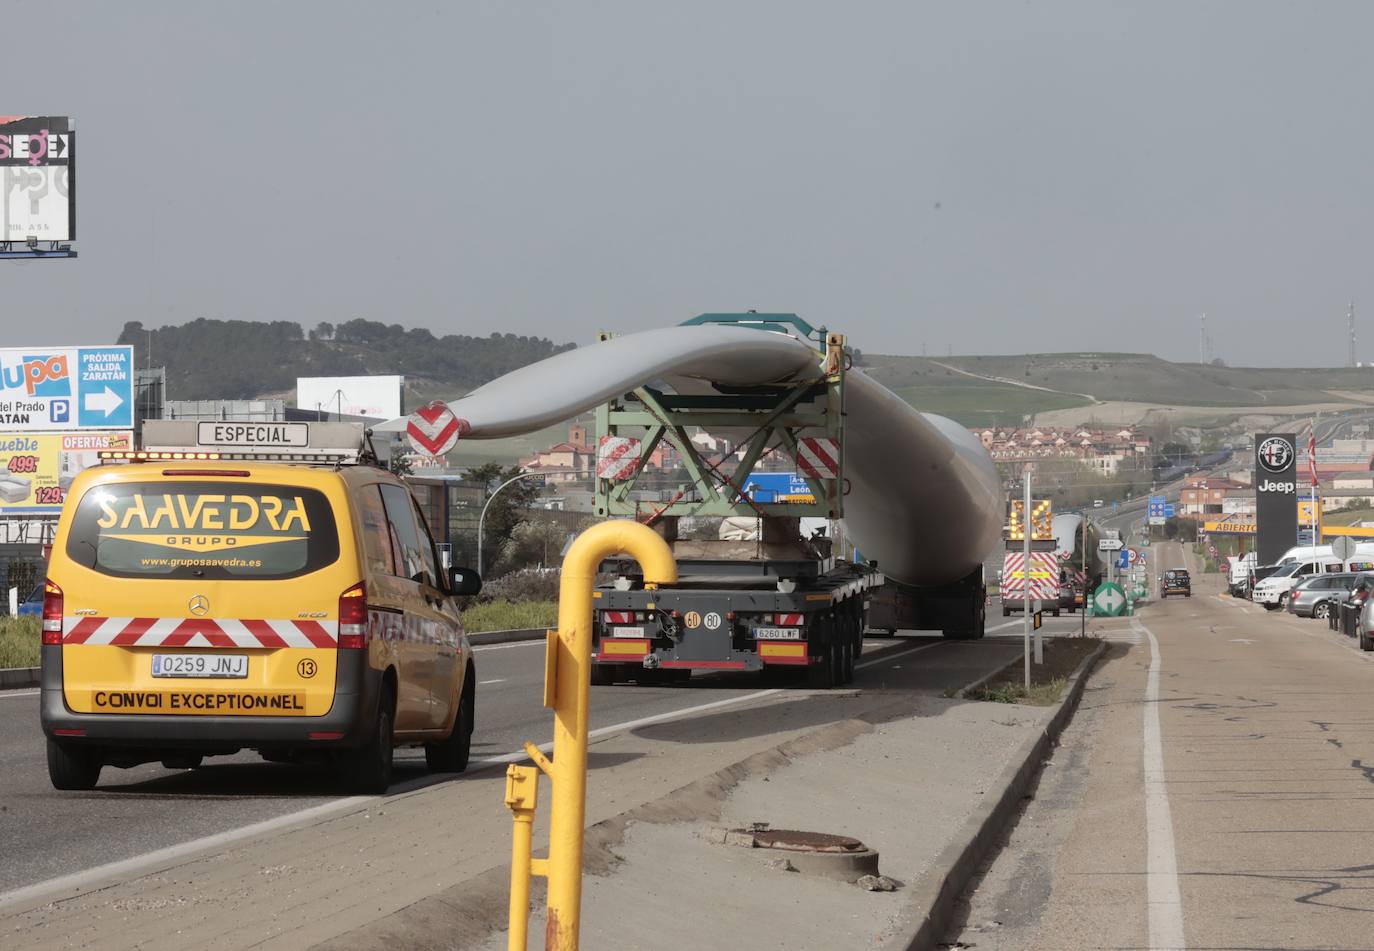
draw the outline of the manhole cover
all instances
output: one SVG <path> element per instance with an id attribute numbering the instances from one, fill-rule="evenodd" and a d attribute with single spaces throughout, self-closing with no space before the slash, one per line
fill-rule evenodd
<path id="1" fill-rule="evenodd" d="M 878 876 L 879 854 L 855 838 L 827 833 L 767 828 L 766 824 L 758 823 L 749 828 L 731 829 L 725 836 L 725 844 L 754 849 L 786 852 L 786 857 L 773 860 L 785 864 L 785 870 L 817 875 L 852 883 L 865 876 Z"/>
<path id="2" fill-rule="evenodd" d="M 760 848 L 807 852 L 845 853 L 866 851 L 864 844 L 858 840 L 851 837 L 824 833 L 792 830 L 764 830 L 752 832 L 756 847 Z"/>

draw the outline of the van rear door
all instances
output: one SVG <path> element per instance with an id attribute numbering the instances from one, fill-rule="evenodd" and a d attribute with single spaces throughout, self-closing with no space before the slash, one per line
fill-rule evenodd
<path id="1" fill-rule="evenodd" d="M 341 558 L 341 551 L 353 549 L 350 530 L 344 547 L 334 512 L 347 510 L 341 486 L 290 484 L 290 469 L 270 469 L 271 482 L 239 471 L 187 471 L 98 482 L 86 491 L 72 514 L 54 581 L 63 589 L 63 688 L 68 707 L 78 713 L 202 715 L 317 716 L 327 713 L 334 703 L 340 594 L 359 580 L 357 558 Z"/>

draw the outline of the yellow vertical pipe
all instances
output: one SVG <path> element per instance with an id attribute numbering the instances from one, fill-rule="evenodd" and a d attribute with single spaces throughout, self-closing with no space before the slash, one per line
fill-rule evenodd
<path id="1" fill-rule="evenodd" d="M 511 863 L 512 874 L 509 907 L 508 951 L 527 951 L 529 902 L 532 871 L 531 867 L 533 822 L 537 803 L 538 770 L 533 767 L 510 765 L 507 772 L 506 804 L 513 814 L 512 858 Z"/>
<path id="2" fill-rule="evenodd" d="M 635 557 L 643 571 L 646 586 L 676 582 L 677 570 L 669 545 L 650 528 L 630 520 L 613 520 L 593 526 L 576 539 L 564 559 L 561 578 L 555 688 L 554 756 L 545 947 L 547 951 L 576 951 L 579 942 L 582 861 L 585 806 L 592 633 L 592 590 L 598 566 L 604 559 L 622 553 Z"/>

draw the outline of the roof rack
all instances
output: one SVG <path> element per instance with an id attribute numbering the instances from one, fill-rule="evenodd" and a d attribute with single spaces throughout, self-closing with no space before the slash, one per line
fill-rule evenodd
<path id="1" fill-rule="evenodd" d="M 149 461 L 250 461 L 306 463 L 337 466 L 354 462 L 356 454 L 315 452 L 303 453 L 219 451 L 211 452 L 148 450 L 126 451 L 108 450 L 98 452 L 98 458 L 102 461 L 142 462 Z"/>

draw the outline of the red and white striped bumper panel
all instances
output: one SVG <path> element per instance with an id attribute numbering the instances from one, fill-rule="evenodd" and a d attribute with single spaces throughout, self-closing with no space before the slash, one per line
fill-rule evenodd
<path id="1" fill-rule="evenodd" d="M 337 620 L 255 620 L 251 619 L 66 617 L 64 623 L 63 644 L 111 645 L 134 647 L 299 648 L 337 648 Z"/>

